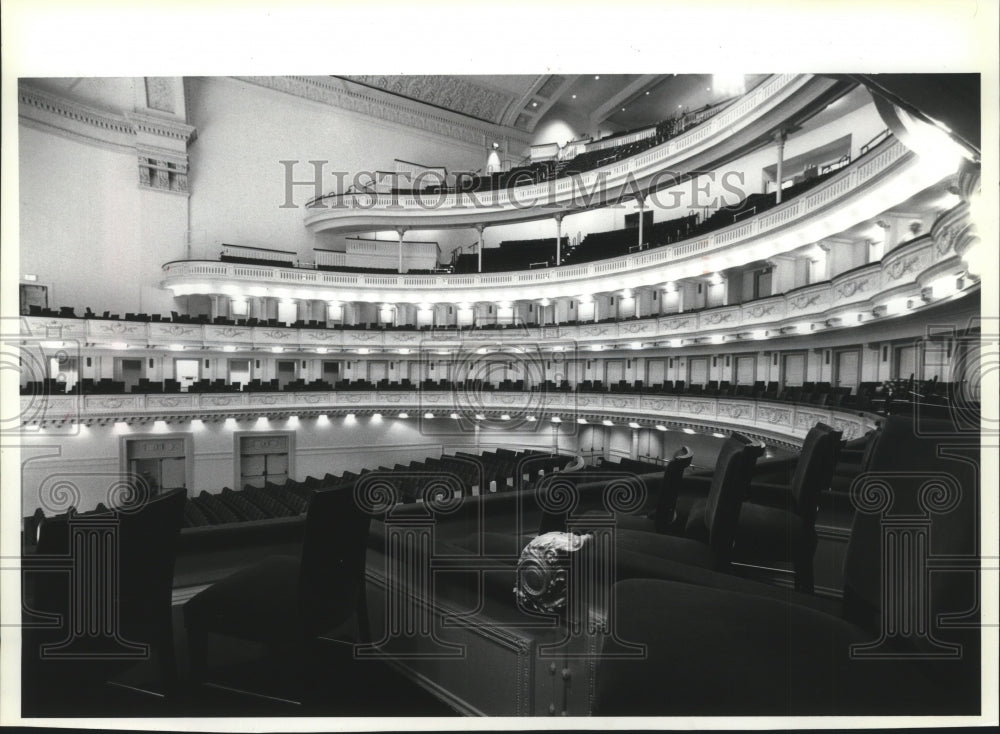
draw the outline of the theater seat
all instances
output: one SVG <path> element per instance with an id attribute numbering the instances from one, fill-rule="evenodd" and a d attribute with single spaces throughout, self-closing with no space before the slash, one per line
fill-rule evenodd
<path id="1" fill-rule="evenodd" d="M 622 529 L 617 531 L 616 546 L 623 551 L 718 570 L 728 570 L 732 559 L 732 549 L 740 505 L 744 499 L 756 459 L 763 453 L 764 445 L 734 433 L 724 442 L 717 459 L 706 501 L 706 520 L 708 535 L 704 541 L 637 530 Z M 619 571 L 623 579 L 631 576 L 636 572 L 618 559 Z"/>
<path id="2" fill-rule="evenodd" d="M 819 495 L 830 488 L 840 440 L 842 434 L 824 423 L 817 423 L 807 434 L 790 483 L 786 486 L 750 482 L 748 495 L 749 500 L 741 505 L 735 534 L 734 557 L 741 561 L 755 563 L 793 562 L 796 589 L 811 592 L 813 588 L 813 558 L 816 548 L 815 520 Z M 695 502 L 686 529 L 691 537 L 703 537 L 699 523 L 704 526 L 705 502 Z"/>
<path id="3" fill-rule="evenodd" d="M 138 491 L 121 506 L 110 511 L 103 507 L 84 514 L 73 513 L 41 520 L 35 557 L 25 560 L 29 569 L 33 559 L 48 563 L 71 560 L 71 570 L 64 567 L 62 573 L 45 572 L 29 589 L 35 611 L 59 616 L 57 627 L 26 629 L 22 643 L 26 676 L 46 681 L 33 695 L 42 695 L 41 706 L 50 687 L 71 686 L 81 691 L 119 681 L 123 674 L 135 678 L 128 687 L 160 695 L 174 693 L 177 681 L 171 615 L 171 599 L 177 542 L 183 520 L 186 491 L 180 487 L 150 498 Z M 135 667 L 150 667 L 136 661 L 155 660 L 155 679 Z M 108 564 L 113 564 L 114 580 L 107 577 Z"/>
<path id="4" fill-rule="evenodd" d="M 676 518 L 676 505 L 684 470 L 690 466 L 694 455 L 689 447 L 683 445 L 671 458 L 664 469 L 662 482 L 653 507 L 652 511 L 644 515 L 616 513 L 616 528 L 621 529 L 638 530 L 650 532 L 666 533 L 670 529 Z"/>
<path id="5" fill-rule="evenodd" d="M 300 661 L 308 643 L 357 617 L 357 637 L 368 639 L 368 624 L 364 584 L 364 565 L 371 517 L 356 504 L 353 487 L 318 492 L 312 495 L 307 513 L 301 556 L 274 556 L 237 572 L 202 591 L 184 605 L 184 619 L 188 634 L 193 678 L 203 682 L 206 672 L 208 634 L 213 633 L 264 644 L 282 660 Z M 295 667 L 286 672 L 291 679 L 303 671 Z"/>
<path id="6" fill-rule="evenodd" d="M 912 417 L 889 416 L 869 468 L 852 489 L 857 506 L 845 563 L 843 602 L 838 610 L 825 610 L 807 601 L 815 597 L 789 591 L 787 600 L 754 592 L 747 584 L 729 589 L 670 580 L 630 579 L 615 584 L 614 630 L 619 639 L 645 645 L 643 658 L 613 660 L 617 643 L 609 639 L 596 669 L 594 715 L 936 715 L 979 714 L 981 701 L 979 612 L 978 543 L 980 486 L 978 435 L 959 434 L 950 425 L 914 424 Z"/>

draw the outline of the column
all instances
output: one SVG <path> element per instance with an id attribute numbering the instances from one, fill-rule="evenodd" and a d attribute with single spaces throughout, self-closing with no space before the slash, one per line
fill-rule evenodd
<path id="1" fill-rule="evenodd" d="M 564 215 L 561 213 L 555 215 L 555 220 L 557 225 L 556 244 L 556 266 L 561 265 L 561 223 Z"/>
<path id="2" fill-rule="evenodd" d="M 403 274 L 403 241 L 404 235 L 407 230 L 405 227 L 397 227 L 396 229 L 398 236 L 398 272 Z"/>
<path id="3" fill-rule="evenodd" d="M 640 247 L 644 241 L 644 204 L 645 196 L 641 195 L 636 197 L 639 204 L 638 243 Z"/>
<path id="4" fill-rule="evenodd" d="M 478 233 L 478 245 L 477 249 L 478 261 L 478 272 L 482 273 L 483 267 L 484 232 L 485 226 L 482 224 L 477 224 L 476 229 Z"/>
<path id="5" fill-rule="evenodd" d="M 774 139 L 777 145 L 777 164 L 776 169 L 777 187 L 776 202 L 781 204 L 782 200 L 783 159 L 783 155 L 784 145 L 786 138 L 785 130 L 779 130 L 774 134 Z"/>

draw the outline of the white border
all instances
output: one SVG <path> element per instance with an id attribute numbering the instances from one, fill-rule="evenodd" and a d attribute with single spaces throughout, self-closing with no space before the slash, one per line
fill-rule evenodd
<path id="1" fill-rule="evenodd" d="M 215 0 L 144 3 L 5 0 L 2 10 L 3 201 L 0 314 L 10 317 L 18 312 L 17 78 L 21 76 L 99 76 L 339 73 L 568 73 L 598 69 L 603 72 L 677 71 L 802 72 L 983 72 L 983 207 L 994 216 L 981 234 L 985 247 L 997 244 L 997 51 L 998 5 L 988 0 L 824 0 L 797 4 L 763 0 L 704 0 L 688 6 L 676 0 L 551 3 L 512 1 L 484 6 L 444 1 L 432 10 L 427 3 L 386 0 L 373 4 L 308 1 L 226 3 Z M 721 718 L 517 720 L 509 719 L 335 719 L 43 720 L 42 725 L 105 728 L 298 731 L 334 728 L 344 730 L 546 728 L 754 728 L 978 725 L 997 722 L 996 659 L 986 653 L 987 678 L 984 682 L 984 717 L 939 720 L 920 718 Z M 2 557 L 18 556 L 19 452 L 3 443 L 2 451 Z M 19 643 L 3 628 L 0 722 L 17 724 Z M 984 557 L 996 559 L 997 496 L 987 488 L 998 486 L 995 451 L 984 472 Z M 996 574 L 985 574 L 983 592 L 986 620 L 996 622 Z M 983 316 L 997 318 L 995 270 L 984 277 Z M 20 615 L 17 594 L 0 596 L 5 624 Z M 3 396 L 17 396 L 17 374 L 9 370 L 0 373 Z M 985 374 L 984 394 L 997 397 L 997 370 Z M 997 626 L 983 627 L 985 650 L 996 649 Z M 553 38 L 573 38 L 573 44 L 553 48 Z"/>

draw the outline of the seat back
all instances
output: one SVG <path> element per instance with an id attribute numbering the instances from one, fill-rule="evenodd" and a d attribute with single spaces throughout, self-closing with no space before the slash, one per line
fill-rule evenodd
<path id="1" fill-rule="evenodd" d="M 165 617 L 169 625 L 171 599 L 177 543 L 182 525 L 187 492 L 183 487 L 164 492 L 132 509 L 124 508 L 116 512 L 119 522 L 119 576 L 120 610 L 127 629 L 151 619 Z"/>
<path id="2" fill-rule="evenodd" d="M 55 574 L 39 587 L 40 611 L 61 613 L 64 625 L 80 622 L 67 616 L 84 607 L 104 614 L 117 602 L 116 612 L 123 638 L 133 642 L 151 642 L 169 639 L 172 590 L 177 541 L 183 523 L 186 489 L 177 488 L 111 511 L 92 511 L 79 516 L 73 513 L 43 520 L 39 526 L 38 556 L 75 556 L 78 551 L 72 536 L 74 523 L 98 521 L 102 527 L 111 528 L 117 541 L 117 550 L 114 557 L 116 576 L 115 598 L 95 598 L 100 591 L 110 594 L 111 589 L 105 584 L 75 585 L 85 596 L 74 600 L 67 596 L 69 585 L 64 577 Z M 84 567 L 85 561 L 79 558 L 76 563 Z"/>
<path id="3" fill-rule="evenodd" d="M 674 519 L 676 505 L 684 470 L 689 467 L 693 459 L 693 453 L 689 447 L 683 445 L 673 456 L 664 469 L 663 481 L 654 515 L 654 523 L 656 531 L 664 533 L 672 523 Z"/>
<path id="4" fill-rule="evenodd" d="M 844 616 L 878 634 L 888 622 L 883 617 L 901 609 L 911 610 L 915 601 L 925 606 L 926 620 L 911 620 L 908 626 L 926 621 L 932 634 L 912 635 L 904 642 L 924 653 L 935 653 L 936 633 L 954 639 L 964 630 L 972 637 L 977 631 L 973 612 L 978 609 L 977 574 L 957 570 L 963 561 L 979 559 L 980 434 L 959 432 L 949 420 L 919 421 L 913 416 L 893 415 L 886 419 L 866 470 L 855 479 L 850 492 L 856 511 L 844 565 Z M 938 626 L 941 615 L 949 613 L 967 617 L 962 625 Z M 935 558 L 949 561 L 934 573 L 927 573 Z M 916 600 L 901 604 L 900 591 Z M 967 652 L 978 650 L 978 638 L 974 638 Z M 910 558 L 914 550 L 926 555 L 921 558 Z M 900 524 L 911 526 L 906 538 Z M 887 555 L 889 547 L 896 549 L 896 556 Z M 912 596 L 927 593 L 925 600 Z M 883 608 L 886 599 L 894 606 Z M 904 564 L 910 564 L 904 579 Z M 901 578 L 906 588 L 897 588 Z M 887 545 L 893 537 L 898 542 Z"/>
<path id="5" fill-rule="evenodd" d="M 731 558 L 740 507 L 748 492 L 754 466 L 758 457 L 763 453 L 764 445 L 734 432 L 724 443 L 718 455 L 706 503 L 705 520 L 708 530 L 710 547 L 719 566 L 727 566 Z"/>
<path id="6" fill-rule="evenodd" d="M 819 494 L 829 488 L 832 481 L 842 433 L 823 423 L 816 423 L 807 435 L 790 484 L 790 489 L 797 512 L 809 528 L 814 525 Z"/>
<path id="7" fill-rule="evenodd" d="M 299 594 L 303 622 L 308 628 L 305 632 L 316 635 L 333 627 L 350 617 L 358 607 L 362 599 L 367 541 L 371 518 L 355 501 L 354 484 L 342 488 L 316 491 L 312 494 L 307 512 L 301 555 Z"/>

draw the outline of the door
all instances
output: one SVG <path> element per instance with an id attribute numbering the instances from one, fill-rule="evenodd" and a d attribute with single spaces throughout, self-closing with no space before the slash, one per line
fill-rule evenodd
<path id="1" fill-rule="evenodd" d="M 898 347 L 896 351 L 896 363 L 895 378 L 904 380 L 909 378 L 920 379 L 917 373 L 916 350 L 915 346 L 911 346 Z"/>
<path id="2" fill-rule="evenodd" d="M 708 382 L 709 366 L 708 358 L 691 358 L 689 361 L 689 372 L 688 381 L 689 385 L 704 385 Z"/>
<path id="3" fill-rule="evenodd" d="M 51 357 L 49 363 L 49 377 L 65 384 L 65 388 L 67 391 L 72 389 L 79 379 L 77 359 L 68 357 Z"/>
<path id="4" fill-rule="evenodd" d="M 134 387 L 138 385 L 140 377 L 144 377 L 142 359 L 132 359 L 120 358 L 116 360 L 115 369 L 115 379 L 124 383 L 125 392 L 132 392 Z"/>
<path id="5" fill-rule="evenodd" d="M 228 364 L 229 374 L 228 379 L 229 383 L 235 385 L 246 386 L 252 380 L 251 363 L 250 359 L 230 359 Z"/>
<path id="6" fill-rule="evenodd" d="M 339 381 L 340 377 L 340 362 L 325 360 L 322 363 L 322 379 L 326 382 L 332 385 Z"/>
<path id="7" fill-rule="evenodd" d="M 198 359 L 174 359 L 174 367 L 175 379 L 180 385 L 181 392 L 186 392 L 190 386 L 200 379 L 200 369 L 201 361 Z"/>
<path id="8" fill-rule="evenodd" d="M 664 360 L 647 360 L 646 385 L 658 385 L 662 384 L 665 378 L 665 364 Z"/>
<path id="9" fill-rule="evenodd" d="M 605 385 L 615 385 L 626 378 L 624 376 L 625 372 L 624 365 L 624 360 L 610 360 L 606 362 Z"/>
<path id="10" fill-rule="evenodd" d="M 164 439 L 129 439 L 126 444 L 126 455 L 128 472 L 139 479 L 148 489 L 153 496 L 163 490 L 187 487 L 187 475 L 186 448 L 183 439 L 173 438 Z"/>
<path id="11" fill-rule="evenodd" d="M 239 445 L 240 477 L 238 486 L 242 488 L 248 485 L 261 488 L 267 483 L 284 484 L 289 478 L 289 440 L 287 436 L 273 435 L 249 436 L 241 436 Z"/>
<path id="12" fill-rule="evenodd" d="M 853 389 L 858 388 L 860 373 L 860 354 L 858 350 L 846 350 L 836 352 L 834 382 L 837 387 L 849 387 Z"/>
<path id="13" fill-rule="evenodd" d="M 368 380 L 373 383 L 377 384 L 379 381 L 388 377 L 388 361 L 379 360 L 368 362 Z"/>
<path id="14" fill-rule="evenodd" d="M 753 385 L 755 378 L 756 357 L 751 355 L 737 357 L 735 363 L 735 384 L 740 385 Z"/>
<path id="15" fill-rule="evenodd" d="M 276 364 L 276 376 L 278 380 L 278 389 L 283 390 L 285 386 L 295 380 L 296 364 L 296 360 L 279 360 Z"/>
<path id="16" fill-rule="evenodd" d="M 783 360 L 782 381 L 782 385 L 792 387 L 802 386 L 805 378 L 806 355 L 801 353 L 785 355 Z"/>

